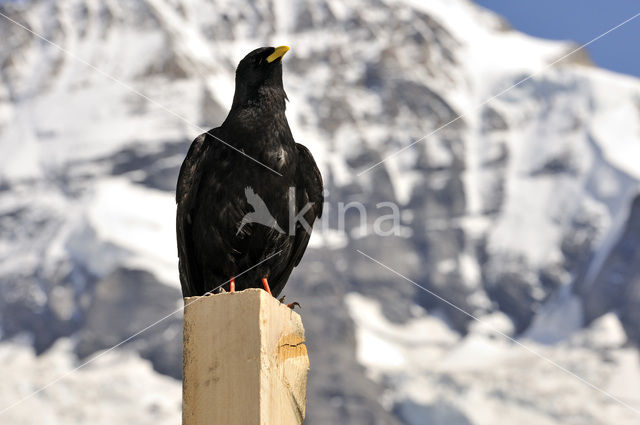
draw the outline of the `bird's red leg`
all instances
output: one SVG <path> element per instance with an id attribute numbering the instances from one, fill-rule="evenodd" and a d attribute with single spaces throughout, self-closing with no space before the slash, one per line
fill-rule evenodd
<path id="1" fill-rule="evenodd" d="M 265 290 L 269 295 L 272 295 L 268 282 L 266 277 L 263 277 L 262 279 L 262 283 Z"/>
<path id="2" fill-rule="evenodd" d="M 263 276 L 262 281 L 262 283 L 265 290 L 269 295 L 272 295 L 268 282 L 267 278 Z M 293 302 L 286 305 L 293 310 L 295 306 L 301 307 L 299 303 L 297 302 Z M 284 300 L 284 296 L 279 299 L 279 300 L 282 304 Z"/>
<path id="3" fill-rule="evenodd" d="M 235 292 L 235 279 L 236 278 L 232 277 L 230 279 L 230 292 Z"/>

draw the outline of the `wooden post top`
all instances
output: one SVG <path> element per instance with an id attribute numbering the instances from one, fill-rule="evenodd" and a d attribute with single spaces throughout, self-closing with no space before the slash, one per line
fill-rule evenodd
<path id="1" fill-rule="evenodd" d="M 183 425 L 300 425 L 305 417 L 306 386 L 309 363 L 305 342 L 304 330 L 300 315 L 260 289 L 249 289 L 244 291 L 206 296 L 185 298 L 183 354 Z"/>

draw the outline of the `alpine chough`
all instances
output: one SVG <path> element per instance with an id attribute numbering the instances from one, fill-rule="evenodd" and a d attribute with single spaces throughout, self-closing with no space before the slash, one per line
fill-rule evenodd
<path id="1" fill-rule="evenodd" d="M 222 125 L 198 136 L 192 143 L 180 170 L 176 191 L 177 213 L 177 238 L 180 281 L 184 297 L 205 295 L 220 286 L 228 291 L 262 287 L 277 297 L 283 289 L 293 269 L 300 261 L 307 246 L 314 221 L 322 215 L 323 185 L 321 175 L 309 150 L 294 140 L 285 115 L 287 97 L 282 83 L 282 56 L 290 49 L 286 46 L 257 48 L 242 59 L 236 69 L 235 92 L 230 111 Z"/>

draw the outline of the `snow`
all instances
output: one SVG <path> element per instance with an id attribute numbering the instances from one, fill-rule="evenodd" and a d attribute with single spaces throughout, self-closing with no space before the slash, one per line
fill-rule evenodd
<path id="1" fill-rule="evenodd" d="M 562 291 L 544 304 L 535 316 L 532 323 L 525 333 L 525 337 L 544 344 L 554 344 L 562 341 L 566 341 L 582 328 L 584 315 L 581 302 L 577 297 L 570 293 L 570 289 L 566 286 Z M 615 318 L 619 327 L 619 321 Z"/>
<path id="2" fill-rule="evenodd" d="M 466 67 L 474 72 L 467 74 L 473 77 L 477 85 L 489 88 L 494 93 L 485 93 L 486 97 L 483 101 L 501 91 L 491 86 L 495 79 L 503 76 L 505 71 L 513 75 L 518 73 L 534 71 L 538 70 L 567 50 L 568 44 L 534 38 L 515 31 L 505 31 L 500 29 L 501 23 L 497 16 L 466 0 L 454 1 L 441 0 L 425 2 L 418 0 L 403 0 L 408 4 L 427 13 L 435 18 L 467 46 L 463 54 L 458 56 L 466 62 Z M 492 46 L 483 49 L 473 48 L 478 45 Z M 506 89 L 510 86 L 503 86 L 502 90 Z"/>
<path id="3" fill-rule="evenodd" d="M 345 298 L 356 327 L 357 356 L 371 378 L 390 387 L 380 399 L 391 410 L 400 411 L 407 424 L 440 423 L 443 408 L 447 405 L 447 414 L 465 418 L 474 425 L 579 423 L 584 424 L 636 424 L 638 414 L 549 363 L 546 359 L 556 362 L 599 388 L 618 397 L 635 409 L 640 409 L 640 361 L 636 350 L 619 345 L 624 339 L 619 321 L 614 314 L 604 316 L 586 329 L 576 331 L 569 341 L 555 345 L 542 345 L 528 339 L 520 341 L 542 357 L 537 356 L 496 333 L 495 329 L 509 333 L 512 328 L 508 319 L 500 315 L 481 318 L 482 322 L 472 326 L 468 335 L 462 338 L 438 319 L 429 315 L 412 319 L 404 325 L 396 325 L 384 317 L 378 302 L 352 292 Z"/>
<path id="4" fill-rule="evenodd" d="M 623 347 L 627 341 L 627 337 L 623 327 L 615 313 L 610 312 L 597 319 L 591 324 L 587 330 L 575 330 L 572 337 L 577 343 L 600 349 L 613 349 Z"/>
<path id="5" fill-rule="evenodd" d="M 4 382 L 0 389 L 0 422 L 7 424 L 22 424 L 72 425 L 76 424 L 109 425 L 120 423 L 166 425 L 179 423 L 181 419 L 181 386 L 179 382 L 154 372 L 149 362 L 141 359 L 136 354 L 120 351 L 111 352 L 77 371 L 73 370 L 78 364 L 72 351 L 71 340 L 61 339 L 54 346 L 41 356 L 36 356 L 31 348 L 19 342 L 4 342 L 0 344 L 0 374 Z M 58 379 L 55 385 L 34 395 L 32 393 Z M 10 408 L 15 403 L 20 403 Z"/>
<path id="6" fill-rule="evenodd" d="M 329 223 L 326 221 L 321 221 L 314 225 L 314 230 L 311 236 L 308 247 L 316 249 L 324 248 L 327 249 L 341 249 L 347 246 L 348 242 L 348 238 L 345 233 L 328 227 L 326 223 Z"/>
<path id="7" fill-rule="evenodd" d="M 90 203 L 88 214 L 89 223 L 95 230 L 99 241 L 115 245 L 127 252 L 125 265 L 151 270 L 160 281 L 169 285 L 177 286 L 177 249 L 175 239 L 175 202 L 172 195 L 166 192 L 144 188 L 125 179 L 121 178 L 100 181 L 96 186 L 94 196 Z"/>
<path id="8" fill-rule="evenodd" d="M 628 78 L 603 70 L 595 70 L 589 74 L 593 91 L 593 109 L 597 111 L 591 124 L 591 128 L 595 138 L 607 148 L 602 151 L 609 162 L 621 170 L 640 180 L 640 167 L 635 159 L 640 157 L 640 82 L 635 79 Z"/>
<path id="9" fill-rule="evenodd" d="M 470 79 L 468 89 L 449 94 L 449 99 L 458 99 L 458 108 L 465 121 L 472 123 L 467 146 L 466 161 L 468 169 L 465 179 L 468 210 L 472 216 L 482 211 L 483 199 L 495 189 L 482 185 L 489 180 L 479 161 L 494 142 L 493 136 L 478 134 L 479 115 L 484 105 L 489 104 L 501 113 L 509 125 L 507 139 L 523 142 L 510 144 L 510 165 L 506 201 L 497 225 L 489 231 L 489 251 L 521 255 L 532 267 L 540 267 L 552 262 L 557 255 L 552 248 L 558 246 L 565 233 L 558 212 L 548 212 L 553 205 L 562 205 L 564 199 L 572 199 L 573 205 L 579 205 L 585 198 L 604 205 L 627 201 L 632 194 L 619 185 L 619 177 L 606 173 L 607 168 L 593 166 L 601 160 L 640 181 L 640 168 L 634 158 L 640 157 L 640 82 L 636 79 L 593 68 L 581 66 L 567 67 L 564 63 L 551 66 L 555 61 L 576 48 L 567 43 L 537 39 L 514 31 L 501 29 L 501 22 L 493 15 L 467 1 L 429 1 L 404 0 L 409 4 L 428 13 L 455 34 L 464 46 L 458 57 Z M 532 164 L 542 164 L 568 148 L 580 174 L 575 182 L 568 182 L 558 187 L 557 180 L 534 178 L 527 175 Z M 594 157 L 594 147 L 585 144 L 585 134 L 569 130 L 574 119 L 585 120 L 604 158 Z M 585 193 L 584 179 L 594 167 L 600 173 L 594 193 Z M 568 87 L 568 93 L 545 93 L 544 84 Z M 424 141 L 432 153 L 437 142 L 436 134 Z M 538 100 L 527 87 L 538 84 L 541 88 Z M 614 230 L 621 217 L 609 217 L 609 229 Z M 531 117 L 545 114 L 545 119 L 540 122 Z M 397 174 L 392 164 L 388 168 L 393 176 Z M 545 127 L 537 129 L 536 124 L 542 122 Z M 519 83 L 530 75 L 532 80 Z"/>
<path id="10" fill-rule="evenodd" d="M 276 28 L 276 33 L 283 37 L 287 36 L 289 32 L 293 30 L 295 26 L 295 17 L 297 14 L 297 2 L 292 0 L 283 0 L 274 3 Z M 272 43 L 273 46 L 286 45 L 286 41 L 285 43 Z"/>
<path id="11" fill-rule="evenodd" d="M 416 367 L 415 360 L 425 355 L 432 355 L 431 351 L 438 351 L 439 347 L 449 345 L 458 340 L 458 335 L 439 319 L 424 314 L 403 325 L 395 324 L 385 320 L 378 303 L 357 293 L 350 293 L 344 298 L 356 325 L 357 353 L 359 361 L 373 371 L 385 371 L 394 370 L 400 372 Z M 428 332 L 423 331 L 428 328 Z"/>
<path id="12" fill-rule="evenodd" d="M 600 90 L 611 90 L 624 112 L 635 106 L 639 84 L 627 84 L 625 97 L 616 87 L 618 83 L 610 85 L 599 77 L 599 71 L 586 73 L 580 70 L 570 73 L 563 69 L 549 71 L 532 84 L 540 91 L 542 102 L 531 102 L 530 90 L 525 86 L 517 88 L 495 102 L 507 116 L 509 137 L 522 142 L 511 145 L 505 203 L 497 224 L 490 234 L 489 246 L 491 251 L 518 253 L 531 265 L 539 267 L 552 263 L 558 254 L 553 251 L 559 246 L 567 231 L 565 227 L 577 207 L 601 217 L 601 236 L 611 234 L 621 219 L 612 212 L 620 210 L 615 205 L 628 202 L 633 194 L 625 180 L 638 180 L 637 170 L 623 163 L 631 157 L 629 153 L 634 151 L 625 140 L 634 138 L 635 124 L 624 127 L 612 119 L 606 124 L 617 126 L 616 130 L 606 130 L 607 138 L 585 133 L 583 128 L 574 128 L 573 122 L 587 122 L 600 126 L 603 110 L 583 88 L 597 84 Z M 537 175 L 536 171 L 553 161 L 563 161 L 563 175 Z M 508 113 L 508 104 L 520 105 L 517 115 Z M 550 87 L 557 84 L 566 88 L 553 92 Z M 536 118 L 545 116 L 543 127 Z"/>
<path id="13" fill-rule="evenodd" d="M 558 246 L 561 235 L 561 230 L 554 221 L 554 217 L 547 214 L 548 208 L 554 204 L 553 199 L 558 192 L 558 188 L 556 182 L 549 180 L 543 182 L 524 180 L 517 185 L 512 183 L 508 190 L 507 201 L 500 219 L 492 232 L 489 247 L 490 251 L 511 252 L 523 252 L 523 256 L 531 263 L 535 265 L 544 265 L 549 258 L 550 252 L 549 248 Z M 538 230 L 547 229 L 543 232 Z"/>
<path id="14" fill-rule="evenodd" d="M 5 180 L 36 178 L 41 176 L 42 172 L 39 160 L 39 151 L 36 136 L 33 130 L 28 123 L 29 107 L 22 107 L 13 112 L 13 117 L 8 118 L 16 124 L 8 128 L 8 131 L 3 132 L 2 139 L 0 139 L 0 181 Z"/>
<path id="15" fill-rule="evenodd" d="M 640 404 L 640 381 L 637 379 L 640 375 L 640 357 L 637 351 L 629 350 L 624 350 L 614 355 L 614 361 L 617 366 L 609 377 L 609 381 L 606 390 L 613 392 L 619 397 L 629 403 Z"/>

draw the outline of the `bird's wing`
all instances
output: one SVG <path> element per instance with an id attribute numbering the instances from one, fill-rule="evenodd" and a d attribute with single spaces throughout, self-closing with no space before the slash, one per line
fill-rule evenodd
<path id="1" fill-rule="evenodd" d="M 200 135 L 193 141 L 180 169 L 176 191 L 176 202 L 178 205 L 189 196 L 192 188 L 197 185 L 202 172 L 202 171 L 198 166 L 203 156 L 205 150 L 208 146 L 206 139 L 207 134 L 204 133 Z"/>
<path id="2" fill-rule="evenodd" d="M 311 228 L 316 219 L 321 217 L 324 201 L 323 184 L 322 177 L 313 157 L 309 150 L 304 146 L 300 144 L 296 144 L 298 152 L 298 160 L 296 181 L 297 191 L 296 198 L 300 211 L 307 205 L 311 207 L 302 215 Z M 296 231 L 290 259 L 291 268 L 298 265 L 307 247 L 310 237 L 310 227 L 308 232 L 301 223 L 296 223 Z"/>
<path id="3" fill-rule="evenodd" d="M 314 220 L 322 216 L 322 212 L 324 200 L 324 190 L 322 177 L 313 157 L 310 151 L 302 144 L 296 143 L 298 154 L 298 165 L 297 169 L 298 177 L 298 182 L 302 183 L 308 196 L 309 200 L 313 205 Z"/>
<path id="4" fill-rule="evenodd" d="M 204 170 L 202 162 L 211 144 L 207 142 L 206 134 L 202 134 L 193 141 L 180 170 L 176 191 L 177 212 L 176 219 L 176 227 L 179 262 L 179 270 L 183 296 L 193 296 L 199 294 L 199 288 L 202 284 L 199 268 L 194 263 L 196 259 L 194 254 L 191 228 L 192 224 L 192 212 L 196 206 L 199 183 Z"/>

